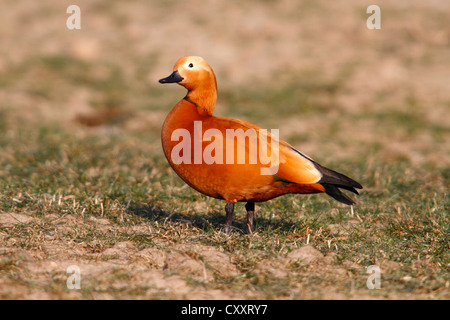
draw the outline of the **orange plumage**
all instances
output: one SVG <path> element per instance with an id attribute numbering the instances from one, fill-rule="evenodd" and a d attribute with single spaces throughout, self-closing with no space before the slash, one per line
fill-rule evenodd
<path id="1" fill-rule="evenodd" d="M 230 234 L 235 202 L 247 201 L 247 232 L 253 232 L 254 203 L 266 201 L 288 193 L 301 194 L 320 193 L 324 192 L 341 202 L 350 205 L 355 202 L 338 189 L 343 188 L 358 194 L 355 188 L 363 188 L 360 184 L 344 175 L 323 167 L 295 149 L 284 141 L 259 127 L 245 121 L 213 116 L 214 109 L 217 98 L 217 85 L 214 73 L 210 66 L 201 57 L 189 56 L 178 60 L 171 75 L 160 80 L 160 83 L 177 83 L 185 87 L 188 91 L 187 95 L 173 108 L 166 118 L 162 128 L 162 145 L 167 160 L 176 173 L 191 187 L 204 194 L 227 202 L 225 232 Z"/>

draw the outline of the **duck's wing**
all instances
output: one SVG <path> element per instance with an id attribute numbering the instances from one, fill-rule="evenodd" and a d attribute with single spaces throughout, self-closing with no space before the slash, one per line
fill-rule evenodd
<path id="1" fill-rule="evenodd" d="M 245 134 L 251 128 L 255 133 L 258 148 L 252 148 L 247 145 L 251 139 L 236 139 L 232 142 L 237 144 L 235 148 L 244 148 L 247 159 L 257 159 L 257 163 L 261 165 L 261 174 L 266 175 L 272 174 L 276 179 L 301 184 L 313 184 L 319 182 L 322 177 L 322 173 L 316 166 L 314 161 L 310 158 L 297 150 L 274 134 L 273 130 L 270 132 L 248 122 L 235 119 L 217 118 L 226 122 L 225 128 L 237 130 L 241 128 Z"/>

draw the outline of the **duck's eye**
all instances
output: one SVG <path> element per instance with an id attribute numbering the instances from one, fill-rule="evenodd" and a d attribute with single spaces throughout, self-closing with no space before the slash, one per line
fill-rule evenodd
<path id="1" fill-rule="evenodd" d="M 188 67 L 191 68 L 195 67 L 194 66 L 193 63 L 189 63 Z"/>

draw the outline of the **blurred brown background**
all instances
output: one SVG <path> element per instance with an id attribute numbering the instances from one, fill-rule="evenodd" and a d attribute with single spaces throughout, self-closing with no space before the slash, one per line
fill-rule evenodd
<path id="1" fill-rule="evenodd" d="M 220 99 L 220 90 L 262 90 L 289 85 L 292 91 L 304 89 L 299 84 L 312 77 L 339 87 L 329 96 L 314 95 L 312 103 L 327 104 L 326 114 L 364 114 L 364 120 L 349 124 L 354 128 L 342 134 L 357 134 L 361 143 L 378 141 L 389 155 L 393 152 L 418 162 L 429 156 L 435 161 L 449 162 L 449 138 L 438 142 L 425 130 L 411 140 L 401 136 L 393 140 L 391 129 L 382 131 L 383 121 L 366 116 L 382 110 L 395 111 L 397 115 L 409 114 L 424 121 L 429 125 L 448 129 L 450 125 L 450 3 L 446 1 L 409 1 L 381 2 L 381 30 L 368 30 L 366 8 L 374 1 L 248 1 L 244 3 L 235 1 L 33 1 L 18 2 L 6 0 L 0 4 L 0 106 L 4 122 L 13 126 L 28 121 L 69 123 L 81 115 L 81 121 L 92 126 L 109 120 L 108 115 L 101 113 L 95 116 L 106 119 L 86 119 L 92 110 L 105 107 L 112 110 L 113 116 L 137 113 L 148 121 L 146 125 L 159 126 L 171 105 L 184 94 L 181 88 L 159 86 L 156 80 L 167 75 L 178 58 L 185 55 L 201 55 L 210 63 L 217 74 L 219 87 L 219 107 L 215 109 L 218 115 L 234 115 L 226 112 L 231 103 Z M 302 122 L 302 104 L 293 107 L 292 117 L 284 125 L 278 124 L 284 137 L 305 133 L 311 125 L 318 127 L 320 119 Z M 68 30 L 65 23 L 69 16 L 66 10 L 71 3 L 81 7 L 81 30 Z M 305 144 L 306 152 L 316 152 L 313 147 Z M 273 111 L 284 106 L 275 102 Z M 258 124 L 276 126 L 262 120 Z"/>

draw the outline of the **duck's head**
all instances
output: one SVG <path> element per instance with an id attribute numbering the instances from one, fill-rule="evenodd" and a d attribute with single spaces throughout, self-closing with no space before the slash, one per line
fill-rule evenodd
<path id="1" fill-rule="evenodd" d="M 179 59 L 174 66 L 172 74 L 165 78 L 159 80 L 160 83 L 177 83 L 185 87 L 189 90 L 193 90 L 198 87 L 202 87 L 206 84 L 212 84 L 216 85 L 216 81 L 214 73 L 212 69 L 209 65 L 203 58 L 196 56 L 187 56 Z"/>
<path id="2" fill-rule="evenodd" d="M 159 80 L 160 83 L 177 83 L 185 87 L 188 91 L 187 98 L 206 112 L 212 115 L 217 97 L 217 86 L 215 74 L 210 66 L 203 58 L 196 56 L 187 56 L 182 58 L 181 58 L 175 63 L 172 74 L 165 78 Z"/>

